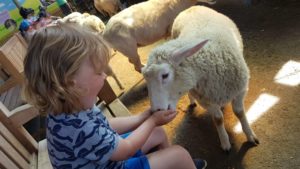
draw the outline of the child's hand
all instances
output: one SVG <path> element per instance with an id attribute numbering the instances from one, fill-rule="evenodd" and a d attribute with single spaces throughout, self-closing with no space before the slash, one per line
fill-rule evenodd
<path id="1" fill-rule="evenodd" d="M 165 111 L 160 111 L 154 112 L 150 118 L 152 119 L 150 120 L 153 120 L 156 125 L 156 126 L 160 126 L 168 123 L 174 119 L 176 117 L 177 113 L 176 111 L 172 110 L 163 110 Z"/>

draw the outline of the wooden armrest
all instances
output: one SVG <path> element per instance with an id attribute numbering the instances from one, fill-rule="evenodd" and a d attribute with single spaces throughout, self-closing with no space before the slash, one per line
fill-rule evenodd
<path id="1" fill-rule="evenodd" d="M 20 127 L 21 126 L 38 115 L 39 115 L 39 113 L 37 109 L 32 106 L 28 104 L 27 104 L 20 106 L 15 109 L 11 111 L 10 111 L 4 106 L 2 102 L 0 102 L 1 116 L 0 115 L 2 121 L 6 119 L 9 119 L 16 127 Z"/>
<path id="2" fill-rule="evenodd" d="M 35 117 L 39 115 L 39 111 L 31 105 L 27 104 L 20 106 L 11 111 L 11 113 L 9 117 L 15 125 L 20 126 L 24 125 L 26 123 Z"/>

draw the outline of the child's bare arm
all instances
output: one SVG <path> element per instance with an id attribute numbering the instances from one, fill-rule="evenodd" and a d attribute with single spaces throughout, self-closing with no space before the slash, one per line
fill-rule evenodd
<path id="1" fill-rule="evenodd" d="M 135 130 L 135 129 L 149 117 L 151 113 L 150 110 L 146 110 L 146 111 L 137 115 L 124 117 L 118 117 L 109 119 L 109 123 L 112 128 L 119 134 L 123 134 L 127 132 Z"/>
<path id="2" fill-rule="evenodd" d="M 176 112 L 169 110 L 166 111 L 162 111 L 156 112 L 144 121 L 137 129 L 132 132 L 130 136 L 129 136 L 125 139 L 120 139 L 117 148 L 110 159 L 114 161 L 124 160 L 127 159 L 136 153 L 145 143 L 150 135 L 152 131 L 156 126 L 160 126 L 165 124 L 169 122 L 176 117 Z"/>

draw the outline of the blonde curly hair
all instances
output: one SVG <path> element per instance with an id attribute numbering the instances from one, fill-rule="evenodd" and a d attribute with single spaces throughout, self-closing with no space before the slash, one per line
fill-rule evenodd
<path id="1" fill-rule="evenodd" d="M 71 113 L 79 111 L 82 109 L 82 105 L 79 99 L 83 94 L 83 92 L 73 84 L 72 78 L 76 73 L 85 57 L 90 57 L 96 72 L 102 72 L 108 64 L 110 56 L 110 49 L 100 35 L 97 35 L 82 27 L 77 25 L 60 23 L 53 26 L 46 27 L 36 31 L 30 41 L 24 61 L 25 87 L 24 85 L 23 95 L 28 102 L 38 108 L 42 112 L 51 113 L 55 115 L 62 113 Z"/>

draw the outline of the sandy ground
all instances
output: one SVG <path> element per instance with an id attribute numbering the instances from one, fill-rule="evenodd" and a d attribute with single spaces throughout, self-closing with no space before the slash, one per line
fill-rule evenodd
<path id="1" fill-rule="evenodd" d="M 229 105 L 225 110 L 225 125 L 229 135 L 232 145 L 232 149 L 228 155 L 221 150 L 219 140 L 216 129 L 213 124 L 210 116 L 204 109 L 199 106 L 192 112 L 186 112 L 189 102 L 186 95 L 179 101 L 177 109 L 179 113 L 175 120 L 165 126 L 169 138 L 172 143 L 181 145 L 188 149 L 192 156 L 207 159 L 209 169 L 263 169 L 267 168 L 276 169 L 293 169 L 300 168 L 300 89 L 299 85 L 300 61 L 300 2 L 296 0 L 261 0 L 259 4 L 250 7 L 244 6 L 237 0 L 229 0 L 223 1 L 219 0 L 218 4 L 211 7 L 218 11 L 225 14 L 235 21 L 240 30 L 244 40 L 245 52 L 245 58 L 251 72 L 251 76 L 248 95 L 245 100 L 245 104 L 246 110 L 253 109 L 257 104 L 260 105 L 259 110 L 251 111 L 251 115 L 261 115 L 255 119 L 251 125 L 260 141 L 259 146 L 254 146 L 246 142 L 245 134 L 234 131 L 235 126 L 238 122 Z M 138 113 L 149 107 L 149 100 L 145 83 L 142 79 L 142 75 L 134 71 L 133 66 L 129 64 L 126 57 L 116 54 L 110 63 L 119 78 L 125 87 L 125 93 L 120 98 L 128 107 L 133 114 Z M 296 63 L 299 67 L 291 67 L 293 71 L 284 77 L 292 77 L 298 73 L 298 78 L 294 86 L 277 83 L 276 79 L 283 79 L 276 76 L 281 68 L 288 63 Z M 138 49 L 144 63 L 147 61 L 147 57 L 152 48 L 164 42 L 164 39 L 154 44 L 146 47 Z M 118 95 L 122 92 L 118 88 L 113 80 L 109 77 L 109 81 Z M 265 102 L 260 102 L 262 98 Z M 267 104 L 271 104 L 270 108 Z"/>

